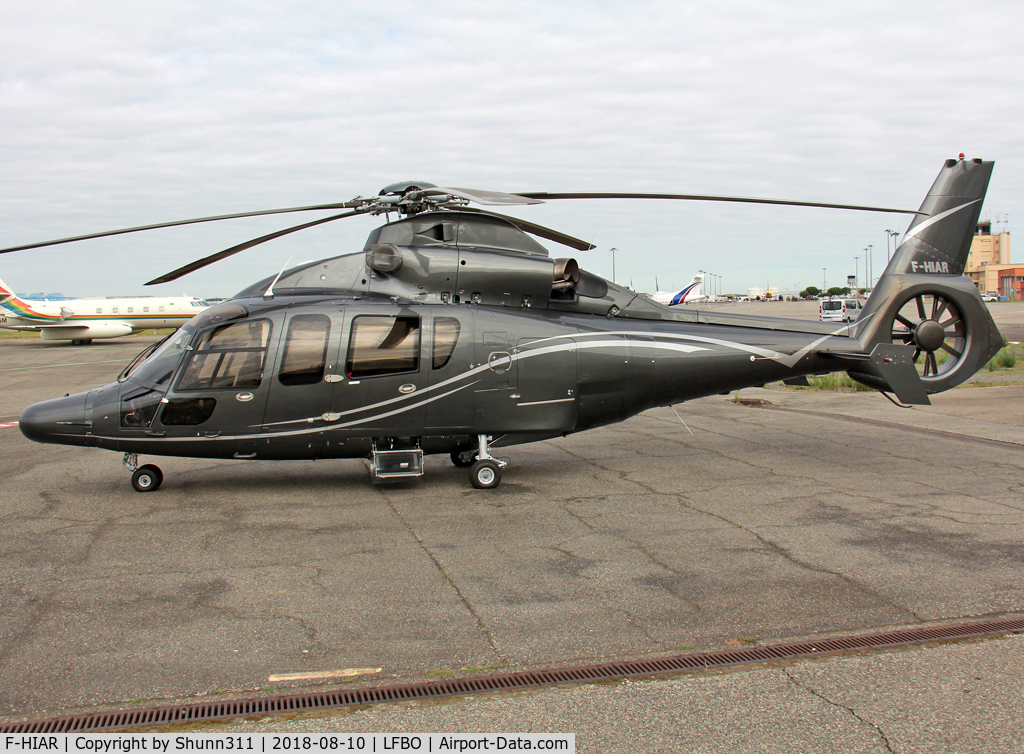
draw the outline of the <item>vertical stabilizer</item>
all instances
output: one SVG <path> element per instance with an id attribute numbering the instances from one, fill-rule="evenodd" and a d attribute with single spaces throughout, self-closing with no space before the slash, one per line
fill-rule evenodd
<path id="1" fill-rule="evenodd" d="M 881 353 L 893 345 L 907 348 L 927 395 L 955 387 L 973 374 L 1003 346 L 1001 337 L 975 285 L 964 274 L 976 226 L 992 172 L 993 162 L 960 159 L 947 160 L 873 291 L 857 323 L 854 334 L 863 352 L 871 353 L 881 346 L 879 364 L 891 366 L 899 361 Z M 865 364 L 849 371 L 851 377 L 877 389 L 895 389 L 891 379 L 884 377 L 885 369 Z"/>
<path id="2" fill-rule="evenodd" d="M 991 175 L 994 162 L 955 160 L 951 159 L 946 161 L 920 209 L 921 214 L 915 217 L 884 273 L 963 276 L 972 240 Z"/>

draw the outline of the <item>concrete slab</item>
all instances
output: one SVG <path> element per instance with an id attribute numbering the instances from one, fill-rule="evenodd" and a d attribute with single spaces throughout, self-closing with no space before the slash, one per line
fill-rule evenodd
<path id="1" fill-rule="evenodd" d="M 656 411 L 589 433 L 501 451 L 512 462 L 499 489 L 476 492 L 446 458 L 428 458 L 426 478 L 411 484 L 371 487 L 363 463 L 255 463 L 160 459 L 166 480 L 158 493 L 141 495 L 131 489 L 118 455 L 105 451 L 34 445 L 13 429 L 0 429 L 0 514 L 6 534 L 0 544 L 0 719 L 13 720 L 105 707 L 256 693 L 277 673 L 381 667 L 382 673 L 357 684 L 421 680 L 471 667 L 510 670 L 718 648 L 743 638 L 767 642 L 1024 612 L 1024 482 L 1024 427 L 1003 417 L 1018 416 L 1021 388 L 971 388 L 940 395 L 932 409 L 901 410 L 874 394 L 831 394 L 784 390 L 748 391 L 771 405 L 752 409 L 720 396 L 680 406 Z M 26 403 L 109 381 L 144 343 L 134 340 L 79 349 L 38 348 L 33 341 L 0 341 L 0 418 L 15 416 Z M 772 670 L 781 703 L 794 716 L 834 707 Z M 281 689 L 330 689 L 334 681 L 277 683 Z"/>

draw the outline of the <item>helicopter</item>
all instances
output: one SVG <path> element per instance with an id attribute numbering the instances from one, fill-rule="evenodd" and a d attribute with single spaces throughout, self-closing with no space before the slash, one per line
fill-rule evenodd
<path id="1" fill-rule="evenodd" d="M 961 157 L 945 161 L 919 210 L 683 194 L 501 192 L 439 187 L 422 181 L 393 184 L 374 196 L 339 203 L 200 218 L 104 232 L 4 249 L 0 253 L 162 227 L 274 213 L 345 210 L 230 247 L 149 282 L 167 282 L 237 252 L 302 229 L 355 215 L 386 215 L 389 222 L 371 231 L 363 250 L 294 266 L 249 286 L 224 303 L 211 307 L 141 354 L 110 385 L 29 405 L 19 416 L 23 435 L 37 442 L 94 447 L 122 452 L 135 490 L 148 493 L 160 487 L 164 474 L 153 464 L 138 465 L 139 454 L 245 460 L 365 458 L 374 483 L 421 477 L 425 455 L 446 453 L 478 489 L 496 488 L 509 462 L 493 455 L 495 449 L 554 438 L 622 421 L 648 409 L 776 381 L 807 385 L 806 376 L 841 371 L 900 405 L 928 404 L 928 396 L 956 386 L 980 369 L 1003 344 L 994 321 L 963 269 L 994 163 Z M 911 213 L 913 220 L 855 323 L 841 324 L 669 307 L 582 269 L 573 257 L 553 258 L 534 236 L 583 251 L 594 247 L 585 241 L 522 219 L 468 206 L 530 205 L 554 199 L 686 198 Z"/>

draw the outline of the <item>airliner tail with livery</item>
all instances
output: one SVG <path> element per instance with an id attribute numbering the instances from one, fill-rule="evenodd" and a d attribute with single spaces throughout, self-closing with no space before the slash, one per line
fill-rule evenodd
<path id="1" fill-rule="evenodd" d="M 702 286 L 704 278 L 704 274 L 697 274 L 687 286 L 680 290 L 673 292 L 664 292 L 658 291 L 653 295 L 653 299 L 657 302 L 668 306 L 672 306 L 699 301 L 707 300 L 707 296 L 702 293 Z"/>

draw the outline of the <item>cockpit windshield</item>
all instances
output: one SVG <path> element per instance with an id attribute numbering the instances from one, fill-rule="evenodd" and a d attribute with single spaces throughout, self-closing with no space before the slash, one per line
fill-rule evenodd
<path id="1" fill-rule="evenodd" d="M 147 356 L 145 351 L 120 375 L 119 381 L 129 380 L 152 388 L 167 387 L 183 357 L 194 334 L 207 326 L 246 317 L 249 311 L 240 304 L 228 302 L 208 308 L 192 318 L 181 328 L 156 346 L 152 353 Z"/>
<path id="2" fill-rule="evenodd" d="M 194 333 L 189 323 L 164 340 L 155 351 L 133 369 L 129 368 L 121 379 L 129 379 L 133 382 L 156 388 L 166 386 L 172 377 L 185 352 L 186 347 L 190 341 Z"/>

